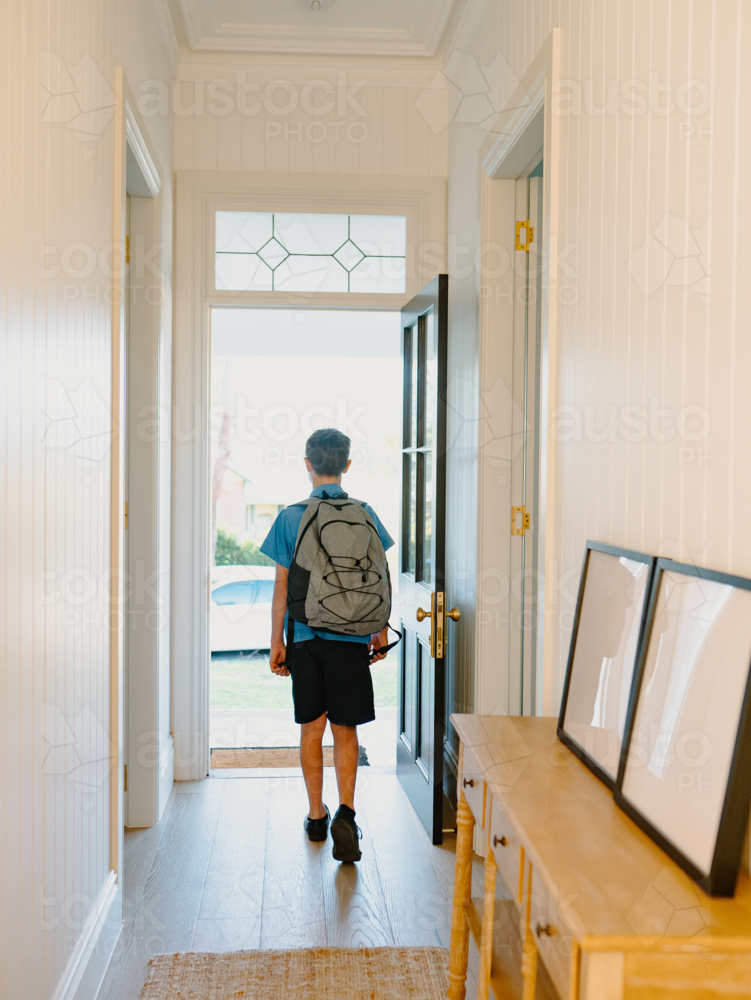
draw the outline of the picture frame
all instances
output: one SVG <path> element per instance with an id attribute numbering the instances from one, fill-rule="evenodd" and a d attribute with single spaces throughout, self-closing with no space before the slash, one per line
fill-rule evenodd
<path id="1" fill-rule="evenodd" d="M 650 555 L 589 540 L 585 549 L 557 730 L 558 737 L 609 789 L 615 789 L 639 649 L 642 640 L 655 558 Z"/>
<path id="2" fill-rule="evenodd" d="M 733 896 L 751 804 L 751 580 L 659 558 L 653 576 L 645 631 L 640 650 L 615 793 L 615 803 L 711 896 Z"/>

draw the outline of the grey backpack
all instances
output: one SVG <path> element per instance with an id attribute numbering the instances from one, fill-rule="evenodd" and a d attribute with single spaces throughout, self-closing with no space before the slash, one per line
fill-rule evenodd
<path id="1" fill-rule="evenodd" d="M 384 548 L 373 520 L 360 501 L 348 498 L 346 492 L 330 498 L 325 492 L 322 498 L 310 497 L 300 503 L 306 507 L 299 527 L 293 559 L 289 569 L 287 603 L 291 626 L 295 620 L 318 630 L 359 637 L 380 632 L 388 623 L 391 606 L 391 584 Z"/>

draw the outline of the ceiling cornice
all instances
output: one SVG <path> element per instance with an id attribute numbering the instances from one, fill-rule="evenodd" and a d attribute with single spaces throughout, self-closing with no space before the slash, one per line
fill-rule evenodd
<path id="1" fill-rule="evenodd" d="M 415 38 L 407 28 L 336 27 L 331 25 L 317 27 L 309 25 L 258 24 L 236 23 L 221 20 L 206 33 L 206 8 L 202 9 L 200 0 L 179 0 L 188 47 L 192 52 L 265 53 L 300 55 L 321 55 L 431 59 L 435 57 L 455 7 L 456 0 L 433 0 L 437 9 L 435 16 L 427 23 L 428 30 L 422 39 Z"/>
<path id="2" fill-rule="evenodd" d="M 172 73 L 172 77 L 176 79 L 180 55 L 180 51 L 178 42 L 167 0 L 152 0 L 155 10 L 165 48 Z"/>
<path id="3" fill-rule="evenodd" d="M 236 54 L 231 58 L 221 59 L 221 54 L 207 53 L 205 58 L 187 58 L 184 51 L 178 69 L 178 81 L 209 81 L 219 79 L 232 79 L 240 72 L 248 82 L 267 83 L 277 80 L 282 72 L 286 81 L 298 86 L 303 85 L 311 79 L 311 69 L 315 70 L 315 75 L 336 85 L 340 73 L 345 72 L 350 82 L 363 80 L 368 87 L 409 89 L 441 86 L 435 80 L 440 64 L 432 61 L 404 60 L 400 62 L 393 60 L 372 60 L 366 65 L 355 57 L 347 60 L 329 58 L 326 62 L 320 61 L 312 67 L 309 60 L 293 62 L 289 55 L 283 63 L 279 59 L 266 63 L 260 63 L 256 58 L 251 62 L 245 61 Z"/>

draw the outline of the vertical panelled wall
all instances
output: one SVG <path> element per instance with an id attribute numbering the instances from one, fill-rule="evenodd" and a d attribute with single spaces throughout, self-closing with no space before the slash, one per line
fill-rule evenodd
<path id="1" fill-rule="evenodd" d="M 0 491 L 0 644 L 2 662 L 0 686 L 0 996 L 39 1000 L 53 996 L 110 871 L 109 825 L 111 761 L 108 610 L 111 354 L 110 246 L 113 232 L 114 66 L 122 64 L 133 89 L 144 79 L 169 80 L 170 70 L 151 3 L 81 0 L 9 1 L 0 15 L 4 85 L 0 116 L 3 141 L 0 240 L 2 248 L 2 339 L 0 343 L 0 443 L 2 487 Z M 149 123 L 149 134 L 164 173 L 163 206 L 166 239 L 171 235 L 171 131 L 167 117 Z M 169 304 L 169 243 L 165 251 L 166 299 Z"/>
<path id="2" fill-rule="evenodd" d="M 397 68 L 372 59 L 320 57 L 316 61 L 303 57 L 254 55 L 240 62 L 181 61 L 175 97 L 175 169 L 192 169 L 288 173 L 352 174 L 409 176 L 446 176 L 446 133 L 433 131 L 429 123 L 435 94 L 431 91 L 439 66 Z"/>
<path id="3" fill-rule="evenodd" d="M 557 268 L 558 364 L 550 375 L 556 403 L 546 432 L 555 455 L 556 509 L 549 511 L 555 543 L 547 553 L 546 580 L 553 620 L 546 660 L 549 677 L 543 713 L 557 714 L 585 538 L 592 538 L 747 576 L 751 575 L 751 538 L 747 515 L 751 462 L 751 396 L 747 387 L 751 360 L 750 301 L 743 289 L 751 239 L 751 201 L 741 193 L 751 145 L 742 117 L 751 97 L 751 13 L 742 0 L 662 2 L 646 0 L 511 0 L 470 6 L 455 41 L 453 101 L 461 108 L 449 130 L 449 233 L 475 250 L 479 242 L 477 171 L 466 160 L 468 147 L 488 131 L 466 95 L 482 91 L 495 109 L 501 108 L 554 26 L 561 26 L 557 98 L 549 111 L 560 125 L 559 213 L 550 223 L 559 245 Z M 469 363 L 474 342 L 473 276 L 453 281 L 452 330 L 455 366 Z M 449 557 L 471 563 L 462 529 L 455 529 Z M 453 488 L 467 489 L 457 460 Z M 508 511 L 499 511 L 499 530 L 507 530 Z M 458 693 L 472 703 L 468 685 Z"/>

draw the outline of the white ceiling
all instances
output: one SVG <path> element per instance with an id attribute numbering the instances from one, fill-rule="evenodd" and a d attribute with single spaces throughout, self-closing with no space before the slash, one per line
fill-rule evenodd
<path id="1" fill-rule="evenodd" d="M 195 50 L 217 50 L 247 52 L 270 52 L 431 57 L 436 52 L 449 16 L 456 0 L 318 0 L 321 9 L 311 10 L 312 0 L 180 0 L 189 46 Z"/>

